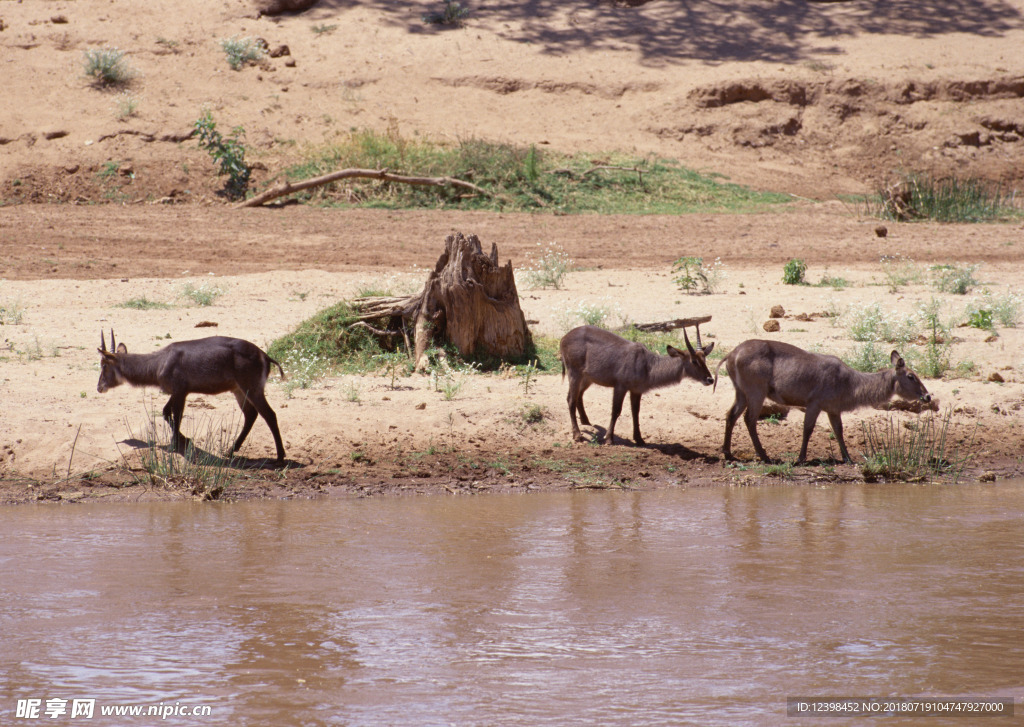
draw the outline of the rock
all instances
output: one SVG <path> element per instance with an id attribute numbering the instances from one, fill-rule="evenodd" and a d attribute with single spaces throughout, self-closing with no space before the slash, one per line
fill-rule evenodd
<path id="1" fill-rule="evenodd" d="M 418 403 L 415 407 L 416 410 L 423 410 L 427 407 L 425 402 Z"/>
<path id="2" fill-rule="evenodd" d="M 68 24 L 68 18 L 64 15 L 55 15 L 50 18 L 50 22 L 54 24 Z"/>
<path id="3" fill-rule="evenodd" d="M 989 382 L 1000 383 L 1004 383 L 1004 378 L 997 372 L 993 372 L 989 375 L 988 380 Z"/>
<path id="4" fill-rule="evenodd" d="M 202 321 L 197 323 L 194 327 L 197 328 L 213 327 L 217 327 L 220 325 L 216 322 L 208 321 Z"/>
<path id="5" fill-rule="evenodd" d="M 43 138 L 47 140 L 53 140 L 65 137 L 69 135 L 69 132 L 65 130 L 51 130 L 42 132 Z"/>
<path id="6" fill-rule="evenodd" d="M 783 318 L 785 315 L 785 311 L 782 305 L 775 305 L 771 308 L 770 315 L 771 318 Z"/>
<path id="7" fill-rule="evenodd" d="M 284 56 L 291 56 L 289 46 L 285 44 L 282 44 L 268 51 L 268 55 L 272 58 L 276 58 Z"/>
<path id="8" fill-rule="evenodd" d="M 880 226 L 875 227 L 875 233 L 877 237 L 882 238 L 887 238 L 888 231 L 886 227 L 882 225 L 878 225 Z"/>
<path id="9" fill-rule="evenodd" d="M 778 332 L 782 329 L 778 321 L 774 319 L 770 319 L 763 324 L 763 329 L 767 332 Z"/>
<path id="10" fill-rule="evenodd" d="M 987 471 L 978 476 L 978 482 L 994 482 L 996 479 L 996 474 L 991 471 Z"/>
<path id="11" fill-rule="evenodd" d="M 991 343 L 996 341 L 1000 338 L 996 335 L 990 335 L 983 341 L 986 343 Z"/>

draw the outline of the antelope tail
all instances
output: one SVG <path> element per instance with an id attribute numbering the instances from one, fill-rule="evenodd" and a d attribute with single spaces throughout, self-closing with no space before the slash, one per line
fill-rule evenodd
<path id="1" fill-rule="evenodd" d="M 726 361 L 728 357 L 723 357 L 719 362 L 715 370 L 715 376 L 713 388 L 713 393 L 716 389 L 719 375 L 719 371 L 721 367 Z"/>

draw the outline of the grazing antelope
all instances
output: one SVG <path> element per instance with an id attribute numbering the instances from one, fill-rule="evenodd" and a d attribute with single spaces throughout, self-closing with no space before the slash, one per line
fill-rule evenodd
<path id="1" fill-rule="evenodd" d="M 735 401 L 727 414 L 723 452 L 726 459 L 731 459 L 731 437 L 736 420 L 745 412 L 745 422 L 757 455 L 765 462 L 771 462 L 758 437 L 756 425 L 765 398 L 785 406 L 805 408 L 802 444 L 796 464 L 804 464 L 809 439 L 821 411 L 826 412 L 839 445 L 844 464 L 851 461 L 843 436 L 842 413 L 863 407 L 880 405 L 897 396 L 904 399 L 932 402 L 932 398 L 920 378 L 908 368 L 899 353 L 893 350 L 890 357 L 893 368 L 870 374 L 856 371 L 834 356 L 812 353 L 783 342 L 751 339 L 741 343 L 718 364 L 715 375 L 716 387 L 719 369 L 724 364 L 735 389 Z"/>
<path id="2" fill-rule="evenodd" d="M 560 351 L 563 379 L 568 371 L 569 381 L 568 401 L 574 441 L 584 441 L 578 426 L 576 412 L 584 425 L 590 425 L 581 397 L 591 383 L 613 388 L 611 421 L 603 441 L 606 445 L 613 441 L 615 423 L 620 414 L 626 392 L 630 393 L 633 422 L 633 440 L 638 445 L 644 445 L 639 426 L 639 413 L 642 394 L 652 389 L 680 383 L 685 376 L 707 385 L 712 385 L 712 378 L 706 364 L 706 357 L 714 347 L 714 342 L 702 348 L 697 327 L 698 349 L 692 346 L 684 329 L 684 339 L 689 352 L 685 353 L 671 346 L 667 346 L 668 356 L 663 356 L 655 353 L 638 343 L 629 341 L 601 328 L 585 325 L 571 330 L 560 341 Z"/>
<path id="3" fill-rule="evenodd" d="M 285 459 L 285 453 L 275 413 L 265 398 L 264 389 L 272 364 L 276 365 L 284 379 L 282 366 L 255 345 L 245 340 L 219 336 L 173 343 L 158 351 L 147 354 L 129 354 L 124 344 L 115 344 L 113 329 L 111 335 L 111 351 L 107 351 L 104 337 L 101 330 L 101 368 L 97 391 L 101 393 L 124 383 L 136 386 L 157 386 L 171 397 L 163 409 L 163 416 L 173 430 L 172 446 L 183 452 L 189 440 L 180 434 L 180 426 L 187 395 L 193 393 L 212 395 L 232 391 L 244 415 L 243 427 L 231 450 L 236 452 L 249 434 L 258 413 L 265 420 L 274 437 L 279 463 Z"/>

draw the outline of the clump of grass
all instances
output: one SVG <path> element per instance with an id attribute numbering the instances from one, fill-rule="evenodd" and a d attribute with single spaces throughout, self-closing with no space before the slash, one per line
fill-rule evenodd
<path id="1" fill-rule="evenodd" d="M 952 407 L 948 407 L 937 426 L 935 417 L 920 417 L 907 425 L 901 425 L 899 418 L 890 415 L 883 424 L 878 425 L 872 422 L 861 422 L 865 441 L 865 452 L 862 472 L 866 480 L 874 481 L 880 478 L 888 480 L 909 480 L 932 477 L 945 477 L 957 482 L 970 462 L 973 436 L 962 452 L 951 444 L 949 435 L 952 417 Z"/>
<path id="2" fill-rule="evenodd" d="M 318 24 L 311 26 L 311 30 L 318 36 L 332 33 L 338 28 L 338 24 Z"/>
<path id="3" fill-rule="evenodd" d="M 0 325 L 19 325 L 23 322 L 24 316 L 24 307 L 19 301 L 2 301 L 0 304 Z"/>
<path id="4" fill-rule="evenodd" d="M 299 325 L 296 330 L 272 342 L 268 350 L 269 356 L 283 362 L 290 361 L 288 368 L 291 377 L 296 378 L 295 367 L 308 372 L 306 379 L 310 382 L 326 374 L 335 372 L 352 373 L 363 373 L 379 369 L 380 356 L 387 352 L 381 348 L 379 339 L 364 328 L 351 326 L 359 320 L 348 302 L 343 301 L 319 312 Z"/>
<path id="5" fill-rule="evenodd" d="M 186 282 L 182 287 L 179 293 L 180 297 L 190 300 L 194 304 L 198 306 L 205 307 L 212 306 L 217 298 L 224 293 L 223 289 L 208 283 L 203 283 L 197 286 L 190 282 Z"/>
<path id="6" fill-rule="evenodd" d="M 725 277 L 724 266 L 720 258 L 716 257 L 714 262 L 710 265 L 705 265 L 702 257 L 696 256 L 679 257 L 673 264 L 671 272 L 679 274 L 672 281 L 688 294 L 698 293 L 705 294 L 711 294 L 718 291 Z"/>
<path id="7" fill-rule="evenodd" d="M 972 299 L 966 306 L 965 315 L 968 322 L 972 326 L 985 329 L 994 330 L 996 324 L 1009 328 L 1015 328 L 1020 321 L 1024 297 L 1008 292 L 1001 295 L 996 295 L 986 289 L 979 298 Z"/>
<path id="8" fill-rule="evenodd" d="M 226 56 L 230 67 L 237 71 L 247 64 L 257 62 L 263 58 L 266 53 L 257 38 L 232 36 L 233 37 L 220 40 L 220 45 Z"/>
<path id="9" fill-rule="evenodd" d="M 976 179 L 936 178 L 926 174 L 908 174 L 896 183 L 879 191 L 874 202 L 868 202 L 874 215 L 887 219 L 903 221 L 920 220 L 930 220 L 942 222 L 984 222 L 1005 219 L 1020 215 L 1020 209 L 1012 193 L 1005 193 L 999 185 Z"/>
<path id="10" fill-rule="evenodd" d="M 830 287 L 834 290 L 841 290 L 850 286 L 850 282 L 846 279 L 839 276 L 832 276 L 827 271 L 822 277 L 818 284 L 819 287 Z"/>
<path id="11" fill-rule="evenodd" d="M 883 310 L 879 303 L 851 307 L 844 316 L 849 323 L 849 332 L 853 340 L 860 342 L 876 342 L 903 343 L 916 339 L 918 335 L 919 321 L 914 314 L 902 315 L 894 311 Z"/>
<path id="12" fill-rule="evenodd" d="M 547 247 L 539 257 L 535 258 L 528 252 L 526 266 L 521 268 L 524 284 L 530 289 L 546 288 L 561 289 L 566 275 L 573 267 L 573 260 L 558 243 L 549 243 Z"/>
<path id="13" fill-rule="evenodd" d="M 974 277 L 974 273 L 980 268 L 981 264 L 963 265 L 944 264 L 932 266 L 933 282 L 938 291 L 960 295 L 965 295 L 979 285 L 979 281 Z"/>
<path id="14" fill-rule="evenodd" d="M 457 0 L 443 0 L 443 6 L 440 10 L 429 12 L 422 16 L 422 20 L 428 24 L 447 25 L 457 27 L 464 25 L 466 17 L 468 16 L 470 11 L 462 6 Z"/>
<path id="15" fill-rule="evenodd" d="M 909 284 L 919 282 L 923 276 L 920 267 L 914 263 L 912 259 L 899 255 L 888 255 L 881 257 L 880 261 L 883 274 L 892 293 L 897 292 L 899 288 Z"/>
<path id="16" fill-rule="evenodd" d="M 489 193 L 483 195 L 458 188 L 385 183 L 352 179 L 296 193 L 299 199 L 367 207 L 400 208 L 449 208 L 566 213 L 635 214 L 681 214 L 699 211 L 748 212 L 791 201 L 785 195 L 758 192 L 689 170 L 673 160 L 651 157 L 644 158 L 613 152 L 602 154 L 600 169 L 595 166 L 592 153 L 564 154 L 551 150 L 471 139 L 440 143 L 419 137 L 408 140 L 393 123 L 385 133 L 359 129 L 329 144 L 307 148 L 304 160 L 285 171 L 289 179 L 300 180 L 345 168 L 388 169 L 395 173 L 469 180 Z"/>
<path id="17" fill-rule="evenodd" d="M 141 469 L 145 472 L 150 484 L 161 484 L 166 487 L 190 489 L 193 495 L 207 499 L 218 499 L 226 487 L 238 480 L 237 460 L 231 453 L 231 448 L 240 430 L 238 420 L 233 416 L 227 424 L 203 417 L 196 426 L 189 446 L 183 455 L 178 453 L 170 445 L 158 444 L 161 439 L 169 442 L 171 436 L 158 436 L 158 429 L 168 429 L 153 416 L 149 416 L 141 439 L 148 445 L 140 451 Z M 129 438 L 136 438 L 129 426 Z"/>
<path id="18" fill-rule="evenodd" d="M 556 320 L 563 331 L 567 331 L 580 325 L 590 325 L 607 328 L 611 325 L 613 316 L 623 320 L 622 314 L 617 304 L 606 299 L 598 302 L 591 302 L 583 301 L 555 309 Z"/>
<path id="19" fill-rule="evenodd" d="M 541 424 L 544 421 L 547 411 L 544 407 L 538 404 L 526 404 L 521 411 L 521 416 L 525 423 L 529 425 Z"/>
<path id="20" fill-rule="evenodd" d="M 108 88 L 128 85 L 138 75 L 125 61 L 124 52 L 114 48 L 88 50 L 84 52 L 84 74 L 91 80 L 93 85 L 102 88 Z"/>
<path id="21" fill-rule="evenodd" d="M 138 98 L 127 91 L 123 91 L 120 95 L 117 101 L 118 114 L 118 118 L 123 119 L 129 118 L 135 116 L 137 111 L 139 102 Z"/>
<path id="22" fill-rule="evenodd" d="M 126 309 L 139 310 L 169 309 L 173 306 L 162 302 L 149 300 L 145 295 L 139 297 L 130 299 L 116 305 L 114 307 Z"/>
<path id="23" fill-rule="evenodd" d="M 783 274 L 783 283 L 789 285 L 802 285 L 806 284 L 805 277 L 807 266 L 805 262 L 801 259 L 791 259 L 784 265 Z"/>

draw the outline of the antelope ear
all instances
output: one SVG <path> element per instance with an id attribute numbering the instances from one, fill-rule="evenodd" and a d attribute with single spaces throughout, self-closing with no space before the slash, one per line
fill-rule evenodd
<path id="1" fill-rule="evenodd" d="M 669 356 L 676 357 L 681 357 L 685 358 L 689 356 L 669 344 L 666 349 Z"/>
<path id="2" fill-rule="evenodd" d="M 114 353 L 100 349 L 97 349 L 101 356 L 104 360 L 115 361 L 116 357 Z"/>
<path id="3" fill-rule="evenodd" d="M 890 358 L 891 362 L 894 368 L 899 369 L 905 367 L 905 361 L 896 350 L 892 350 Z"/>
<path id="4" fill-rule="evenodd" d="M 119 353 L 123 354 L 127 353 L 127 349 L 124 343 L 119 343 L 116 350 L 118 354 Z"/>
<path id="5" fill-rule="evenodd" d="M 715 345 L 714 341 L 706 346 L 702 349 L 705 356 L 709 356 Z"/>

